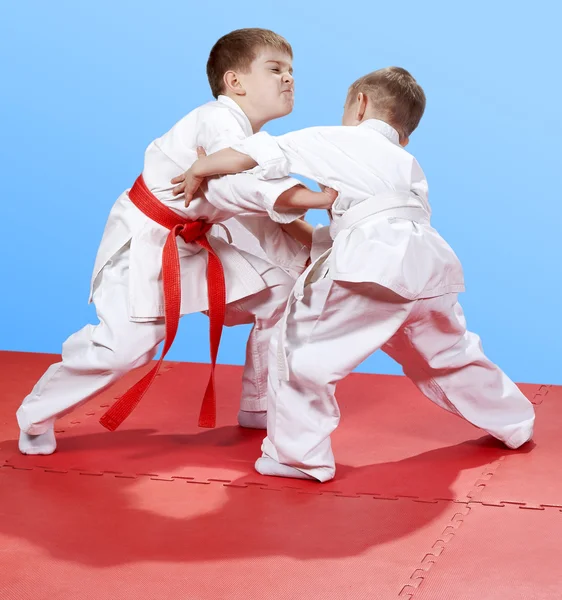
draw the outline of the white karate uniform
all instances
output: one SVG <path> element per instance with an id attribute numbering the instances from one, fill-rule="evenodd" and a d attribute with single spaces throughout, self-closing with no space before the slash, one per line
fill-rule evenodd
<path id="1" fill-rule="evenodd" d="M 445 409 L 464 418 L 515 448 L 532 436 L 535 410 L 515 384 L 484 355 L 478 335 L 469 332 L 456 294 L 464 289 L 463 270 L 454 252 L 431 226 L 426 178 L 415 158 L 399 145 L 398 133 L 385 122 L 371 119 L 355 127 L 315 127 L 273 138 L 262 132 L 233 147 L 252 156 L 261 166 L 277 153 L 276 169 L 255 170 L 259 177 L 281 178 L 290 173 L 303 175 L 340 192 L 332 208 L 331 234 L 333 246 L 318 257 L 313 247 L 314 262 L 298 280 L 270 346 L 270 372 L 267 435 L 262 448 L 265 456 L 298 469 L 322 481 L 331 479 L 336 471 L 329 436 L 338 424 L 340 415 L 335 396 L 335 385 L 377 349 L 382 349 L 402 365 L 404 372 L 429 399 Z M 321 243 L 326 229 L 317 232 Z"/>
<path id="2" fill-rule="evenodd" d="M 273 207 L 278 195 L 300 182 L 290 179 L 266 182 L 247 174 L 210 179 L 203 188 L 207 201 L 200 195 L 185 209 L 183 196 L 174 198 L 170 180 L 188 169 L 196 158 L 196 147 L 201 146 L 210 154 L 252 135 L 251 124 L 236 102 L 221 95 L 218 100 L 199 107 L 180 120 L 163 136 L 150 144 L 145 153 L 143 176 L 147 186 L 158 199 L 184 217 L 225 224 L 227 231 L 217 225 L 212 228 L 209 241 L 221 260 L 225 273 L 227 297 L 226 325 L 253 324 L 247 347 L 241 410 L 265 411 L 267 390 L 267 349 L 273 328 L 281 315 L 287 298 L 308 257 L 308 250 L 282 231 L 280 224 L 293 221 L 303 213 L 277 213 Z M 165 335 L 162 277 L 162 250 L 169 231 L 148 218 L 130 201 L 127 190 L 120 196 L 111 210 L 97 256 L 91 283 L 90 300 L 94 302 L 100 322 L 97 326 L 88 325 L 68 338 L 63 345 L 61 362 L 51 366 L 23 402 L 16 414 L 21 430 L 30 434 L 41 434 L 51 426 L 54 419 L 102 390 L 132 369 L 143 365 L 153 359 Z M 181 315 L 208 310 L 206 273 L 207 253 L 194 243 L 188 244 L 178 237 L 182 285 Z"/>

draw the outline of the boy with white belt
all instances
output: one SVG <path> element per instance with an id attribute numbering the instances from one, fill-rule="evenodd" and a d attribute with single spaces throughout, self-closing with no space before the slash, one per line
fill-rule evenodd
<path id="1" fill-rule="evenodd" d="M 425 110 L 425 93 L 406 70 L 393 67 L 369 73 L 350 86 L 341 127 L 313 127 L 274 138 L 262 132 L 214 155 L 196 161 L 184 178 L 187 202 L 203 176 L 238 172 L 271 163 L 271 157 L 278 153 L 277 169 L 256 169 L 258 178 L 281 181 L 290 173 L 299 174 L 340 192 L 331 209 L 333 247 L 317 259 L 298 280 L 270 346 L 267 434 L 256 468 L 262 474 L 330 481 L 336 470 L 329 436 L 338 424 L 340 415 L 335 396 L 335 385 L 378 348 L 383 350 L 402 365 L 404 372 L 431 401 L 490 433 L 511 448 L 517 448 L 533 437 L 534 407 L 507 376 L 484 355 L 478 336 L 468 331 L 457 294 L 465 289 L 461 264 L 451 248 L 431 226 L 426 177 L 415 158 L 404 149 Z"/>

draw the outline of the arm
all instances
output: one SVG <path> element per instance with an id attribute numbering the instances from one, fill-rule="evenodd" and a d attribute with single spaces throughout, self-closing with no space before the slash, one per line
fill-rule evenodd
<path id="1" fill-rule="evenodd" d="M 202 154 L 198 151 L 198 160 L 192 165 L 191 170 L 196 177 L 205 178 L 218 175 L 238 174 L 256 167 L 258 163 L 253 160 L 250 156 L 234 150 L 229 147 L 209 155 Z"/>
<path id="2" fill-rule="evenodd" d="M 274 206 L 280 194 L 301 183 L 297 180 L 287 177 L 273 181 L 264 181 L 247 172 L 241 174 L 210 178 L 206 181 L 202 191 L 207 201 L 220 210 L 239 216 L 267 216 L 279 223 L 286 223 L 297 219 L 303 215 L 305 210 L 277 211 Z M 229 109 L 222 107 L 214 107 L 202 113 L 195 142 L 209 154 L 229 147 L 245 139 L 248 134 L 241 116 Z M 174 196 L 179 193 L 176 186 Z"/>
<path id="3" fill-rule="evenodd" d="M 312 127 L 277 136 L 273 136 L 263 131 L 236 143 L 232 148 L 251 157 L 260 167 L 259 176 L 266 180 L 284 177 L 292 173 L 297 174 L 329 187 L 331 176 L 340 172 L 342 168 L 342 160 L 347 156 L 336 146 L 343 127 Z M 271 157 L 277 157 L 280 152 L 283 159 L 275 160 Z"/>
<path id="4" fill-rule="evenodd" d="M 281 226 L 284 231 L 293 238 L 308 248 L 312 248 L 313 235 L 314 227 L 303 219 L 299 219 L 288 224 L 284 224 Z"/>
<path id="5" fill-rule="evenodd" d="M 330 209 L 337 198 L 338 194 L 335 190 L 326 187 L 320 192 L 315 192 L 301 185 L 289 189 L 281 194 L 274 205 L 277 210 L 288 209 L 292 209 L 296 210 L 301 209 Z"/>
<path id="6" fill-rule="evenodd" d="M 173 182 L 181 182 L 173 193 L 185 192 L 185 204 L 188 206 L 198 188 L 207 177 L 241 173 L 258 165 L 250 156 L 232 149 L 228 148 L 207 156 L 199 148 L 198 153 L 199 158 L 183 176 L 173 180 Z M 314 192 L 302 185 L 296 185 L 280 194 L 274 204 L 275 210 L 281 211 L 285 210 L 330 209 L 337 196 L 337 192 L 326 187 L 320 192 Z"/>

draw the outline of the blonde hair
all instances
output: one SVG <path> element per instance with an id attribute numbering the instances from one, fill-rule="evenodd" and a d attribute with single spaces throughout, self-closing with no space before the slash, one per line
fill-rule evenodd
<path id="1" fill-rule="evenodd" d="M 421 87 L 407 70 L 399 67 L 388 67 L 370 73 L 360 78 L 350 86 L 346 103 L 353 103 L 359 93 L 364 93 L 371 101 L 377 117 L 393 126 L 398 132 L 401 139 L 408 138 L 417 127 L 424 113 L 426 102 L 425 93 Z"/>
<path id="2" fill-rule="evenodd" d="M 207 63 L 207 75 L 213 96 L 217 98 L 224 90 L 224 84 L 223 77 L 226 72 L 232 70 L 248 71 L 252 62 L 256 57 L 261 48 L 271 48 L 282 51 L 293 59 L 292 47 L 283 37 L 270 30 L 257 28 L 247 28 L 233 31 L 220 38 L 212 48 Z"/>

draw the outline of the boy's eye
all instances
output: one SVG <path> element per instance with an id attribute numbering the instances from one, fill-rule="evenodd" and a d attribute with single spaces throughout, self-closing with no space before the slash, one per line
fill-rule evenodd
<path id="1" fill-rule="evenodd" d="M 271 70 L 274 72 L 280 72 L 280 69 L 278 68 L 272 68 Z"/>

